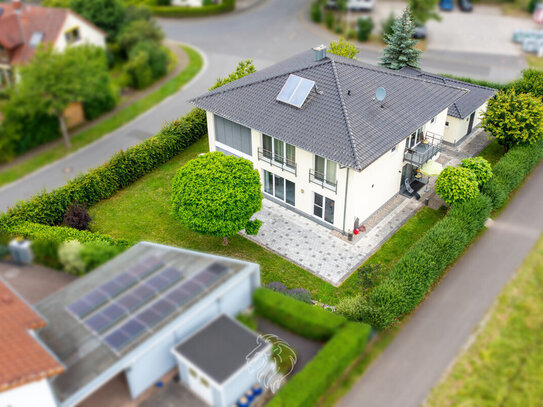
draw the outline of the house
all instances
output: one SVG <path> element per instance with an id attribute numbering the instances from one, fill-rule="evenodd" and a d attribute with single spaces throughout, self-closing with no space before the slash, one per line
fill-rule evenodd
<path id="1" fill-rule="evenodd" d="M 26 407 L 30 406 L 51 407 L 56 406 L 55 397 L 47 380 L 58 375 L 64 371 L 64 367 L 48 349 L 37 339 L 35 331 L 46 326 L 45 320 L 37 313 L 5 283 L 0 280 L 0 407 Z"/>
<path id="2" fill-rule="evenodd" d="M 260 173 L 265 197 L 321 224 L 344 233 L 351 231 L 398 194 L 413 184 L 417 169 L 440 154 L 449 108 L 470 92 L 465 87 L 405 74 L 331 54 L 326 55 L 326 47 L 320 46 L 216 89 L 192 100 L 193 104 L 206 110 L 210 151 L 219 151 L 251 160 Z"/>
<path id="3" fill-rule="evenodd" d="M 74 12 L 68 9 L 42 7 L 37 5 L 24 3 L 20 0 L 12 0 L 12 3 L 0 3 L 0 87 L 16 82 L 16 67 L 24 65 L 32 58 L 39 44 L 44 43 L 50 43 L 56 51 L 62 52 L 69 46 L 83 44 L 91 44 L 105 48 L 106 40 L 106 35 L 103 31 Z"/>
<path id="4" fill-rule="evenodd" d="M 400 70 L 400 73 L 454 86 L 458 86 L 470 90 L 467 94 L 458 100 L 449 108 L 445 125 L 443 141 L 451 145 L 456 146 L 462 142 L 480 125 L 482 118 L 482 114 L 486 111 L 487 101 L 496 93 L 495 89 L 469 83 L 440 75 L 433 74 L 409 67 L 405 67 Z"/>
<path id="5" fill-rule="evenodd" d="M 252 303 L 252 293 L 260 284 L 259 266 L 255 264 L 151 243 L 141 242 L 97 269 L 37 304 L 36 309 L 49 323 L 37 332 L 37 338 L 56 355 L 65 368 L 64 372 L 50 379 L 49 383 L 60 407 L 75 406 L 113 380 L 125 382 L 131 396 L 134 400 L 179 365 L 180 376 L 185 385 L 209 404 L 216 406 L 230 405 L 236 401 L 257 383 L 256 373 L 245 367 L 247 354 L 258 345 L 255 335 L 232 319 Z M 223 360 L 210 368 L 208 359 L 200 355 L 217 355 L 217 340 L 221 341 L 221 347 L 228 353 Z M 174 349 L 186 358 L 188 364 L 178 364 Z M 198 350 L 190 345 L 191 338 L 198 338 Z M 220 388 L 214 385 L 220 381 Z"/>
<path id="6" fill-rule="evenodd" d="M 202 7 L 206 1 L 202 0 L 171 0 L 171 5 L 174 6 L 178 6 L 197 7 Z M 215 0 L 211 2 L 214 3 L 218 3 L 221 1 L 219 0 Z"/>

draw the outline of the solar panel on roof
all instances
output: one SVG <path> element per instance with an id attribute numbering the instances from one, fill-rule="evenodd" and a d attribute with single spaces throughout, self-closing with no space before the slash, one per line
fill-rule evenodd
<path id="1" fill-rule="evenodd" d="M 166 295 L 166 299 L 167 299 L 179 306 L 187 302 L 192 298 L 195 296 L 183 290 L 182 287 L 178 287 Z"/>
<path id="2" fill-rule="evenodd" d="M 95 332 L 99 333 L 103 331 L 110 325 L 111 325 L 112 321 L 102 313 L 101 312 L 96 314 L 95 314 L 85 320 L 85 325 Z"/>
<path id="3" fill-rule="evenodd" d="M 138 336 L 146 330 L 146 329 L 145 325 L 138 321 L 134 319 L 130 319 L 130 320 L 120 327 L 121 330 L 130 336 L 131 340 L 135 339 Z"/>
<path id="4" fill-rule="evenodd" d="M 301 107 L 307 98 L 310 92 L 313 88 L 315 86 L 315 82 L 311 80 L 303 78 L 293 74 L 290 74 L 287 80 L 283 86 L 276 100 L 289 104 L 298 108 L 302 108 Z"/>
<path id="5" fill-rule="evenodd" d="M 145 310 L 136 315 L 137 319 L 144 324 L 149 328 L 151 328 L 163 318 L 158 314 L 151 308 L 149 308 Z"/>
<path id="6" fill-rule="evenodd" d="M 110 334 L 105 337 L 104 340 L 110 347 L 116 350 L 121 350 L 124 345 L 128 343 L 130 339 L 129 335 L 120 330 L 116 330 Z"/>

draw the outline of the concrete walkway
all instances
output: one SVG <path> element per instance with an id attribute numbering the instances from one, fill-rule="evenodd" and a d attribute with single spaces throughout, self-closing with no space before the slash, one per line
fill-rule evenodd
<path id="1" fill-rule="evenodd" d="M 439 285 L 405 325 L 394 340 L 338 405 L 342 407 L 360 406 L 369 407 L 418 407 L 423 403 L 432 387 L 438 382 L 475 329 L 498 294 L 533 246 L 543 231 L 543 165 L 540 165 L 507 208 L 500 216 L 449 272 Z"/>

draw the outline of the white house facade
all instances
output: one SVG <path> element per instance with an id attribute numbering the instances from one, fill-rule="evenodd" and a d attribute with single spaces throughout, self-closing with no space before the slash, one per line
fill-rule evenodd
<path id="1" fill-rule="evenodd" d="M 471 92 L 464 87 L 377 67 L 334 55 L 326 55 L 326 49 L 322 46 L 214 90 L 192 100 L 195 105 L 207 111 L 209 149 L 249 159 L 260 173 L 264 196 L 341 233 L 349 233 L 400 192 L 410 192 L 419 168 L 426 162 L 438 156 L 443 142 L 447 142 L 447 132 L 457 125 L 450 116 L 450 108 Z M 480 112 L 484 110 L 486 98 L 479 106 L 471 127 L 480 123 Z M 469 127 L 465 126 L 456 130 L 458 137 L 449 136 L 453 145 Z"/>
<path id="2" fill-rule="evenodd" d="M 56 401 L 47 379 L 40 379 L 42 380 L 32 382 L 0 393 L 0 407 L 28 407 L 32 406 L 49 407 L 57 407 Z"/>

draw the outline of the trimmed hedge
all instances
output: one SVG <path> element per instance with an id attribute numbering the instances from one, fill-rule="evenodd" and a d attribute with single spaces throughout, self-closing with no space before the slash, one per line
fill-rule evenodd
<path id="1" fill-rule="evenodd" d="M 222 0 L 222 3 L 207 5 L 200 7 L 172 6 L 150 6 L 153 15 L 161 17 L 182 18 L 199 17 L 220 14 L 232 11 L 235 9 L 235 0 Z"/>
<path id="2" fill-rule="evenodd" d="M 207 129 L 205 112 L 200 109 L 194 109 L 183 118 L 166 124 L 159 134 L 124 151 L 117 153 L 106 163 L 70 181 L 64 186 L 49 192 L 44 192 L 35 196 L 28 200 L 17 204 L 0 217 L 0 225 L 12 226 L 22 222 L 29 222 L 45 225 L 57 225 L 61 224 L 68 207 L 75 201 L 91 206 L 100 201 L 109 197 L 172 158 L 191 144 L 206 134 Z"/>
<path id="3" fill-rule="evenodd" d="M 273 407 L 308 407 L 316 405 L 319 399 L 329 388 L 331 383 L 335 382 L 363 351 L 368 340 L 371 328 L 365 324 L 349 322 L 335 334 L 332 338 L 306 366 L 287 383 L 266 406 Z"/>
<path id="4" fill-rule="evenodd" d="M 493 210 L 500 209 L 506 203 L 510 193 L 520 186 L 524 180 L 543 158 L 543 142 L 538 142 L 531 145 L 525 145 L 513 147 L 494 165 L 493 170 L 494 176 L 482 187 L 482 192 L 491 198 Z"/>
<path id="5" fill-rule="evenodd" d="M 482 194 L 468 201 L 454 205 L 444 219 L 439 222 L 422 237 L 397 263 L 383 282 L 365 297 L 350 299 L 340 302 L 338 309 L 350 318 L 364 321 L 377 328 L 383 329 L 394 323 L 396 319 L 416 308 L 426 295 L 432 286 L 446 269 L 462 252 L 482 228 L 491 211 L 491 203 L 489 198 Z"/>
<path id="6" fill-rule="evenodd" d="M 306 303 L 299 301 L 280 293 L 264 288 L 259 288 L 254 293 L 253 298 L 253 302 L 256 312 L 260 315 L 293 332 L 310 339 L 319 340 L 326 340 L 332 337 L 347 321 L 344 317 Z"/>

